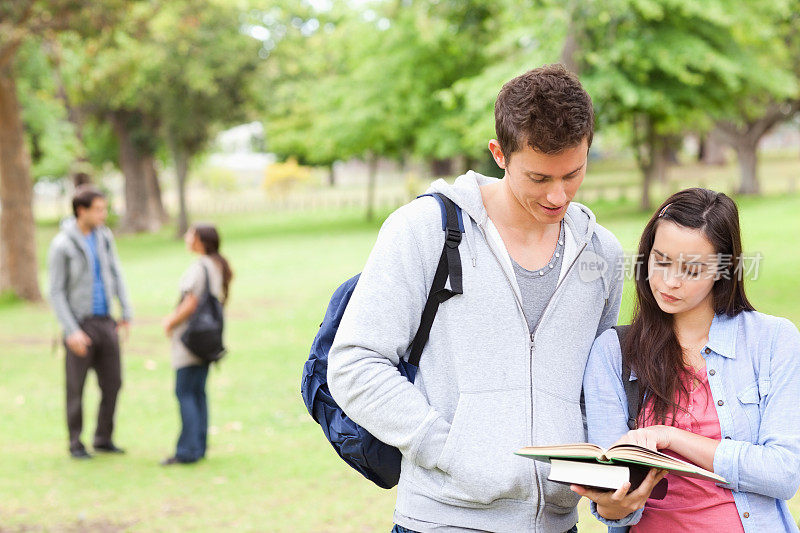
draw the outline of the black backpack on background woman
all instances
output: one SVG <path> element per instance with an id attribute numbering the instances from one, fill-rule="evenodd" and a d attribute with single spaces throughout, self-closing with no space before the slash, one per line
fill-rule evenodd
<path id="1" fill-rule="evenodd" d="M 206 276 L 204 293 L 200 299 L 197 307 L 188 322 L 187 328 L 180 339 L 190 352 L 206 362 L 212 362 L 220 360 L 226 353 L 222 338 L 224 325 L 223 308 L 222 303 L 210 292 L 209 275 L 207 267 L 203 265 Z"/>

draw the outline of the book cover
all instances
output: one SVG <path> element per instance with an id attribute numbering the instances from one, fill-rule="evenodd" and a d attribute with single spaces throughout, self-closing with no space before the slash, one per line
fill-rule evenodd
<path id="1" fill-rule="evenodd" d="M 632 483 L 628 492 L 636 490 L 646 477 L 650 469 L 646 467 L 635 465 L 613 465 L 594 462 L 558 459 L 552 458 L 550 462 L 551 466 L 548 480 L 566 484 L 576 484 L 599 490 L 615 491 L 627 482 Z M 663 499 L 667 493 L 668 479 L 661 479 L 651 491 L 650 498 L 658 500 Z"/>

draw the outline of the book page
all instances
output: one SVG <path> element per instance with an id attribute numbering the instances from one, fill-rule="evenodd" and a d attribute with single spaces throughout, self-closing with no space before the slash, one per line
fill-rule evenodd
<path id="1" fill-rule="evenodd" d="M 548 458 L 552 457 L 573 458 L 588 458 L 597 460 L 603 453 L 603 449 L 596 445 L 589 443 L 576 443 L 574 444 L 569 444 L 546 446 L 529 446 L 523 448 L 514 453 L 527 457 L 533 457 Z"/>
<path id="2" fill-rule="evenodd" d="M 614 446 L 606 451 L 599 460 L 614 462 L 630 462 L 647 466 L 662 468 L 690 477 L 715 481 L 721 483 L 726 483 L 725 479 L 720 476 L 691 463 L 672 457 L 661 452 L 655 451 L 639 446 L 627 444 Z"/>

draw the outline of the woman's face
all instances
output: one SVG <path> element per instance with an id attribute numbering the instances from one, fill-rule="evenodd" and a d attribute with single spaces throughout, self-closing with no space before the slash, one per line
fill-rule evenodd
<path id="1" fill-rule="evenodd" d="M 192 252 L 196 251 L 197 242 L 198 240 L 196 234 L 194 230 L 190 228 L 184 235 L 184 241 L 186 245 L 187 250 Z"/>
<path id="2" fill-rule="evenodd" d="M 658 224 L 652 249 L 648 261 L 648 277 L 649 285 L 655 299 L 662 311 L 672 314 L 684 313 L 703 305 L 713 306 L 712 289 L 715 281 L 719 259 L 714 247 L 701 230 L 687 228 L 667 220 L 662 220 Z"/>

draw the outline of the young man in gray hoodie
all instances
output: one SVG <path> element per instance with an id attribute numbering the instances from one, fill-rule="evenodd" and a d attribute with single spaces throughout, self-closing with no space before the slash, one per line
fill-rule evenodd
<path id="1" fill-rule="evenodd" d="M 89 368 L 95 369 L 101 394 L 97 425 L 94 437 L 94 450 L 99 452 L 124 453 L 113 443 L 112 436 L 117 395 L 121 385 L 121 366 L 118 330 L 122 328 L 127 335 L 132 314 L 111 231 L 106 227 L 107 205 L 104 195 L 97 189 L 84 185 L 77 189 L 72 201 L 74 218 L 63 220 L 59 234 L 52 241 L 49 254 L 50 299 L 57 318 L 64 331 L 66 379 L 66 407 L 71 456 L 77 459 L 91 458 L 80 438 L 82 429 L 82 393 Z M 118 324 L 111 316 L 111 305 L 115 297 L 119 300 L 122 310 L 122 319 Z"/>
<path id="2" fill-rule="evenodd" d="M 413 385 L 395 369 L 400 358 L 406 357 L 420 320 L 444 241 L 440 210 L 434 197 L 422 197 L 397 210 L 385 222 L 346 310 L 329 355 L 328 387 L 345 412 L 379 439 L 400 449 L 403 457 L 394 518 L 396 531 L 446 531 L 563 532 L 576 530 L 578 497 L 568 486 L 548 481 L 549 465 L 514 455 L 522 446 L 582 442 L 585 438 L 580 396 L 584 369 L 594 338 L 617 322 L 622 292 L 622 250 L 617 238 L 597 223 L 591 210 L 572 201 L 585 175 L 595 119 L 590 98 L 575 77 L 558 64 L 535 69 L 505 84 L 495 104 L 496 137 L 488 146 L 505 176 L 499 180 L 469 171 L 451 185 L 439 179 L 428 190 L 449 196 L 463 211 L 465 232 L 459 251 L 463 267 L 463 292 L 440 305 Z"/>

